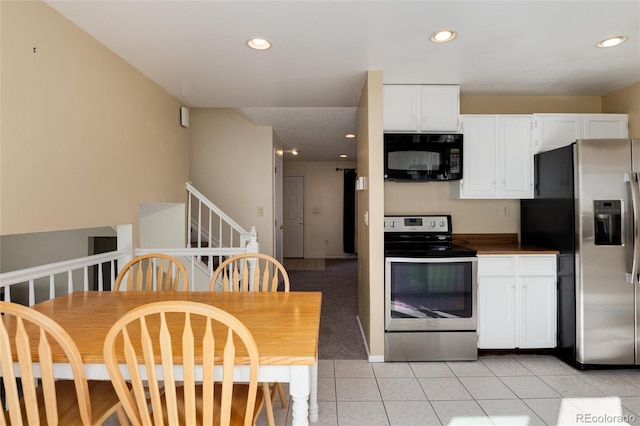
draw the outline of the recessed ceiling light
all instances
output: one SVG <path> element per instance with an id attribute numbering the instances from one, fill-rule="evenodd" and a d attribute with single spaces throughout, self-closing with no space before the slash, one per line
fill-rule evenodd
<path id="1" fill-rule="evenodd" d="M 350 134 L 346 134 L 345 137 L 345 138 L 349 138 L 349 139 L 357 137 L 356 136 L 356 135 L 352 133 L 348 133 Z"/>
<path id="2" fill-rule="evenodd" d="M 612 37 L 611 37 L 601 41 L 596 44 L 596 46 L 602 48 L 613 47 L 623 43 L 624 42 L 628 39 L 628 37 L 623 35 Z"/>
<path id="3" fill-rule="evenodd" d="M 252 38 L 248 40 L 247 41 L 247 45 L 251 48 L 257 50 L 266 50 L 270 48 L 272 43 L 268 40 L 263 38 Z"/>
<path id="4" fill-rule="evenodd" d="M 342 158 L 346 158 L 349 156 L 346 154 L 340 154 L 339 157 Z"/>
<path id="5" fill-rule="evenodd" d="M 448 30 L 440 30 L 431 34 L 430 38 L 432 42 L 437 43 L 442 43 L 450 41 L 456 38 L 457 34 L 455 31 L 446 29 Z"/>

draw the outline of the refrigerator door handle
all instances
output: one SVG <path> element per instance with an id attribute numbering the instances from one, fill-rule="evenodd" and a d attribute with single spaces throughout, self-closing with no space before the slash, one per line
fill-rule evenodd
<path id="1" fill-rule="evenodd" d="M 625 173 L 625 180 L 629 182 L 632 196 L 632 215 L 633 249 L 631 273 L 627 275 L 627 282 L 637 284 L 639 280 L 638 277 L 638 262 L 640 245 L 637 222 L 638 218 L 638 214 L 640 211 L 640 186 L 638 178 L 638 173 L 633 172 Z"/>

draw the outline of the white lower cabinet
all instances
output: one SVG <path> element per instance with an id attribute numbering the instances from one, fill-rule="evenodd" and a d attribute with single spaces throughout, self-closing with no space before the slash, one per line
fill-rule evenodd
<path id="1" fill-rule="evenodd" d="M 556 347 L 557 320 L 556 271 L 556 255 L 478 255 L 478 345 L 479 349 L 552 348 Z"/>

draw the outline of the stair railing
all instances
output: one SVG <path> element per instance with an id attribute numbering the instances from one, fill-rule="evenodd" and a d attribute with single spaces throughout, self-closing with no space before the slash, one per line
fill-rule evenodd
<path id="1" fill-rule="evenodd" d="M 22 288 L 26 284 L 28 288 L 28 305 L 31 306 L 42 300 L 36 300 L 36 292 L 42 298 L 42 288 L 48 288 L 48 292 L 45 291 L 44 300 L 52 299 L 58 296 L 80 290 L 85 291 L 93 290 L 92 279 L 89 274 L 90 268 L 97 268 L 97 290 L 101 291 L 107 288 L 111 288 L 117 274 L 117 261 L 123 261 L 127 256 L 126 250 L 119 250 L 60 262 L 56 262 L 20 270 L 7 272 L 0 274 L 0 300 L 12 301 L 12 288 L 18 289 L 19 284 Z M 110 276 L 105 277 L 103 273 L 103 266 L 110 266 Z"/>
<path id="2" fill-rule="evenodd" d="M 228 248 L 245 247 L 250 243 L 257 244 L 257 233 L 255 227 L 248 231 L 242 227 L 193 186 L 191 182 L 187 182 L 186 187 L 188 194 L 188 229 L 185 247 L 201 249 L 205 248 L 224 247 Z M 205 251 L 194 254 L 201 261 Z M 258 251 L 258 246 L 244 251 Z M 214 254 L 208 254 L 210 258 L 208 263 L 210 264 Z"/>
<path id="3" fill-rule="evenodd" d="M 12 286 L 16 292 L 21 292 L 26 284 L 28 291 L 27 300 L 29 307 L 40 301 L 51 299 L 64 294 L 80 290 L 85 291 L 110 289 L 117 275 L 119 262 L 121 268 L 131 257 L 131 251 L 120 250 L 64 261 L 51 263 L 10 272 L 0 273 L 0 300 L 12 301 Z M 221 263 L 224 257 L 247 252 L 260 252 L 255 226 L 249 232 L 239 225 L 197 190 L 191 183 L 187 182 L 186 187 L 189 194 L 188 211 L 190 229 L 193 229 L 197 237 L 194 242 L 189 231 L 185 248 L 174 248 L 134 249 L 134 256 L 151 252 L 160 252 L 189 259 L 190 263 L 190 283 L 193 290 L 195 267 L 203 268 L 211 277 L 213 273 L 214 257 Z M 110 277 L 103 276 L 103 267 L 110 265 Z M 97 268 L 97 284 L 95 289 L 93 283 L 93 268 Z M 207 223 L 203 225 L 203 214 L 206 215 Z M 203 258 L 209 258 L 205 265 L 201 262 Z"/>

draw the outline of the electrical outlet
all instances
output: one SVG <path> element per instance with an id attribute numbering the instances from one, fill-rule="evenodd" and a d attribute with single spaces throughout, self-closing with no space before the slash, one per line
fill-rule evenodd
<path id="1" fill-rule="evenodd" d="M 329 245 L 329 240 L 327 239 L 325 239 L 325 245 Z"/>
<path id="2" fill-rule="evenodd" d="M 510 207 L 508 206 L 503 206 L 502 209 L 502 215 L 503 217 L 507 217 L 510 216 Z"/>
<path id="3" fill-rule="evenodd" d="M 258 208 L 257 206 L 257 214 L 258 216 L 262 216 L 264 215 L 264 211 L 263 207 L 259 206 Z"/>

